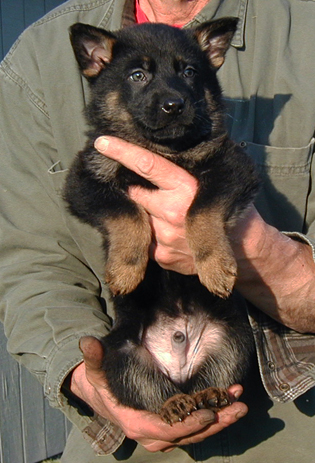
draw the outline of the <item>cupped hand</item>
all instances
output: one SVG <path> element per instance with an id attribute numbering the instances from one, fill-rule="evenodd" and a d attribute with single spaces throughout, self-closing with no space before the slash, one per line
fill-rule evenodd
<path id="1" fill-rule="evenodd" d="M 183 421 L 171 426 L 163 421 L 159 415 L 122 406 L 118 403 L 108 389 L 105 376 L 102 367 L 103 349 L 101 343 L 92 337 L 83 337 L 79 343 L 84 356 L 84 362 L 74 369 L 71 382 L 71 391 L 78 397 L 85 402 L 97 413 L 119 426 L 127 437 L 136 441 L 150 452 L 169 451 L 178 446 L 200 442 L 208 437 L 217 433 L 234 423 L 248 412 L 245 404 L 236 401 L 216 414 L 209 410 L 199 410 L 194 412 Z M 238 399 L 243 392 L 241 385 L 234 385 L 229 388 L 232 401 Z"/>

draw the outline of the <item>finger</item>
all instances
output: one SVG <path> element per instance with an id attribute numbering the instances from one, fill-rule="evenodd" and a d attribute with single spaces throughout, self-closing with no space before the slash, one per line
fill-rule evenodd
<path id="1" fill-rule="evenodd" d="M 243 392 L 243 388 L 240 384 L 236 384 L 231 386 L 228 388 L 228 391 L 230 395 L 231 399 L 232 402 L 239 399 Z"/>
<path id="2" fill-rule="evenodd" d="M 195 411 L 182 422 L 179 422 L 168 427 L 168 443 L 161 440 L 151 442 L 145 447 L 150 451 L 164 451 L 170 448 L 172 449 L 179 445 L 184 445 L 201 442 L 206 438 L 219 432 L 237 421 L 247 413 L 248 409 L 246 405 L 240 402 L 235 403 L 223 409 L 216 414 L 211 411 L 206 409 Z M 234 385 L 229 388 L 232 400 L 241 394 L 243 390 L 241 385 Z M 159 439 L 163 439 L 163 428 L 158 433 Z M 165 423 L 161 422 L 164 427 Z"/>
<path id="3" fill-rule="evenodd" d="M 166 448 L 160 451 L 164 452 L 162 453 L 168 453 L 172 451 L 177 447 L 175 446 L 171 446 Z"/>
<path id="4" fill-rule="evenodd" d="M 130 198 L 139 204 L 151 215 L 161 219 L 173 225 L 182 227 L 189 208 L 196 194 L 196 184 L 194 178 L 193 181 L 173 188 L 168 190 L 150 190 L 135 186 L 129 187 L 129 194 Z"/>
<path id="5" fill-rule="evenodd" d="M 210 431 L 209 435 L 215 434 L 222 431 L 225 428 L 233 424 L 245 416 L 248 412 L 248 406 L 241 402 L 237 402 L 217 413 L 218 421 L 212 425 Z M 208 433 L 206 433 L 206 438 L 208 435 Z M 201 438 L 204 439 L 204 437 Z"/>
<path id="6" fill-rule="evenodd" d="M 112 137 L 99 137 L 95 142 L 94 146 L 100 153 L 122 164 L 129 169 L 132 170 L 152 183 L 161 189 L 172 190 L 183 183 L 185 183 L 191 176 L 188 172 L 161 156 L 155 154 L 141 147 L 137 146 L 118 138 Z"/>
<path id="7" fill-rule="evenodd" d="M 142 430 L 138 429 L 139 435 L 143 433 L 144 438 L 135 439 L 150 452 L 164 451 L 169 449 L 173 449 L 178 445 L 173 445 L 183 440 L 187 439 L 187 436 L 197 434 L 208 428 L 209 424 L 214 423 L 216 419 L 215 414 L 209 410 L 199 410 L 198 412 L 194 412 L 183 421 L 175 423 L 171 426 L 163 421 L 156 415 L 151 415 L 146 422 L 147 423 L 141 422 L 146 427 Z"/>
<path id="8" fill-rule="evenodd" d="M 159 415 L 148 412 L 135 412 L 130 409 L 131 413 L 130 419 L 131 417 L 134 421 L 137 413 L 141 415 L 141 420 L 138 421 L 138 425 L 134 431 L 138 433 L 138 436 L 146 436 L 151 440 L 159 440 L 168 444 L 168 446 L 179 439 L 197 432 L 199 432 L 208 425 L 216 421 L 216 415 L 213 411 L 205 409 L 194 412 L 188 416 L 181 422 L 177 422 L 171 425 L 162 420 Z M 128 412 L 126 408 L 126 418 L 128 421 Z"/>
<path id="9" fill-rule="evenodd" d="M 82 352 L 85 365 L 87 379 L 92 383 L 96 385 L 103 386 L 106 384 L 104 371 L 102 369 L 102 365 L 104 354 L 103 348 L 101 342 L 93 336 L 85 336 L 80 339 L 79 344 L 80 349 Z"/>
<path id="10" fill-rule="evenodd" d="M 176 441 L 176 445 L 186 445 L 201 442 L 207 438 L 220 432 L 227 427 L 233 424 L 246 415 L 248 411 L 247 406 L 243 403 L 237 402 L 223 409 L 217 413 L 217 421 L 209 425 L 200 431 L 184 437 Z M 192 413 L 196 415 L 199 411 Z"/>
<path id="11" fill-rule="evenodd" d="M 142 206 L 146 211 L 148 213 L 153 216 L 157 217 L 161 217 L 164 213 L 164 209 L 161 209 L 161 198 L 160 194 L 161 190 L 149 190 L 141 187 L 135 186 L 130 187 L 128 192 L 131 199 Z"/>

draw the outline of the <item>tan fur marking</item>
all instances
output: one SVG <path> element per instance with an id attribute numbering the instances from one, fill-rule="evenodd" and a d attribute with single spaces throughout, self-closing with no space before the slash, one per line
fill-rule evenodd
<path id="1" fill-rule="evenodd" d="M 212 63 L 215 68 L 220 68 L 223 64 L 225 60 L 224 57 L 220 56 L 213 55 L 212 58 Z"/>
<path id="2" fill-rule="evenodd" d="M 98 75 L 99 71 L 100 70 L 92 68 L 88 68 L 84 70 L 83 69 L 82 73 L 85 77 L 89 78 L 94 77 Z"/>
<path id="3" fill-rule="evenodd" d="M 225 231 L 223 216 L 223 212 L 218 208 L 216 209 L 201 211 L 193 217 L 188 216 L 186 225 L 187 227 L 187 235 L 189 244 L 194 254 L 195 260 L 195 264 L 200 281 L 207 287 L 209 291 L 221 297 L 226 298 L 230 295 L 235 283 L 237 269 L 237 265 Z"/>
<path id="4" fill-rule="evenodd" d="M 106 95 L 106 100 L 104 105 L 106 114 L 112 120 L 117 121 L 121 123 L 131 123 L 132 119 L 131 115 L 127 111 L 119 101 L 119 91 L 112 91 Z"/>
<path id="5" fill-rule="evenodd" d="M 126 294 L 134 290 L 143 279 L 147 265 L 148 259 L 148 250 L 151 239 L 151 230 L 146 212 L 141 212 L 141 218 L 138 217 L 134 218 L 123 216 L 106 220 L 105 227 L 109 237 L 108 242 L 108 256 L 105 271 L 105 279 L 114 295 L 122 294 Z"/>

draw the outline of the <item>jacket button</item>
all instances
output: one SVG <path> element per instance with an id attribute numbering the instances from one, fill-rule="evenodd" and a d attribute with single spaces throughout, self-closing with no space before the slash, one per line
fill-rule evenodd
<path id="1" fill-rule="evenodd" d="M 279 387 L 282 392 L 287 392 L 290 388 L 289 384 L 285 383 L 281 383 Z"/>

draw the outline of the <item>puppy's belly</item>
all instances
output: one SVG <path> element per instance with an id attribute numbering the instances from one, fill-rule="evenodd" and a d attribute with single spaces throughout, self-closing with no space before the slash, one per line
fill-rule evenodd
<path id="1" fill-rule="evenodd" d="M 192 315 L 183 315 L 182 317 L 174 318 L 161 314 L 154 324 L 149 327 L 143 332 L 142 339 L 142 344 L 149 352 L 154 362 L 162 372 L 174 382 L 179 384 L 184 383 L 196 373 L 209 355 L 215 356 L 223 347 L 225 330 L 223 326 L 211 320 L 203 313 L 197 313 Z"/>

